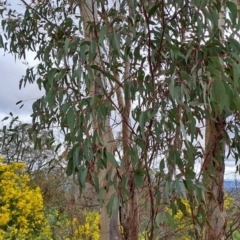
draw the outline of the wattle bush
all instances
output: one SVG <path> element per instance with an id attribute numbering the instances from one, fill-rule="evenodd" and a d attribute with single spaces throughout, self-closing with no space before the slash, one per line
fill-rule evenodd
<path id="1" fill-rule="evenodd" d="M 43 200 L 41 192 L 39 188 L 31 188 L 29 185 L 29 179 L 28 175 L 24 173 L 25 163 L 13 163 L 9 165 L 4 163 L 2 157 L 0 157 L 0 227 L 0 239 L 42 239 L 40 240 L 48 239 L 46 240 L 52 239 L 51 229 L 47 221 L 44 216 L 44 211 Z"/>

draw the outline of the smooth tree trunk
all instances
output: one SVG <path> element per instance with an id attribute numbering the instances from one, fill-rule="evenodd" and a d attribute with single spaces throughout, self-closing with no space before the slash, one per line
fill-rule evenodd
<path id="1" fill-rule="evenodd" d="M 119 218 L 119 211 L 117 207 L 114 207 L 112 216 L 109 216 L 108 211 L 107 205 L 111 196 L 116 192 L 113 186 L 107 187 L 106 175 L 111 171 L 113 177 L 115 173 L 115 169 L 111 163 L 108 160 L 106 169 L 100 169 L 98 177 L 99 187 L 105 189 L 103 195 L 103 205 L 100 212 L 100 235 L 101 239 L 106 240 L 110 240 L 121 239 L 120 225 Z M 79 5 L 81 16 L 83 21 L 84 33 L 85 40 L 90 41 L 90 42 L 98 37 L 93 34 L 89 32 L 88 27 L 89 22 L 96 24 L 98 23 L 97 8 L 97 2 L 94 0 L 79 0 Z M 105 127 L 104 131 L 100 131 L 99 123 L 97 120 L 93 120 L 93 131 L 98 132 L 103 143 L 106 148 L 107 152 L 113 155 L 115 147 L 115 145 L 112 130 L 110 126 L 110 117 L 107 117 L 105 123 Z M 90 89 L 90 96 L 93 97 L 97 94 L 102 94 L 99 84 L 105 87 L 105 83 L 100 79 L 101 83 L 94 81 Z M 98 53 L 93 61 L 95 65 L 101 66 L 100 53 Z M 94 76 L 100 80 L 99 76 Z"/>
<path id="2" fill-rule="evenodd" d="M 221 240 L 225 239 L 226 221 L 226 211 L 224 207 L 224 183 L 225 161 L 225 148 L 226 130 L 225 132 L 226 118 L 224 113 L 218 115 L 215 111 L 208 108 L 210 115 L 206 120 L 205 137 L 205 153 L 204 162 L 202 167 L 203 177 L 203 181 L 208 191 L 205 195 L 206 200 L 207 216 L 207 223 L 205 227 L 204 238 L 206 240 Z M 219 13 L 219 19 L 218 24 L 220 31 L 221 36 L 220 37 L 221 41 L 224 41 L 224 34 L 225 14 L 225 7 L 221 5 L 221 9 Z"/>

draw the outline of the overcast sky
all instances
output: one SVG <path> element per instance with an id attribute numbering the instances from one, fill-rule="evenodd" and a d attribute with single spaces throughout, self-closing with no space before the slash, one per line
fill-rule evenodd
<path id="1" fill-rule="evenodd" d="M 2 119 L 7 116 L 12 112 L 14 116 L 19 116 L 19 119 L 23 122 L 31 122 L 30 116 L 32 112 L 32 104 L 35 100 L 43 95 L 43 92 L 40 92 L 36 83 L 34 84 L 27 84 L 25 88 L 19 89 L 19 82 L 21 78 L 25 73 L 27 67 L 20 59 L 15 60 L 14 56 L 5 53 L 0 48 L 0 73 L 1 71 L 0 80 L 0 127 L 4 126 L 3 125 Z M 226 171 L 225 178 L 232 179 L 236 178 L 240 178 L 238 174 L 235 174 L 235 160 L 226 160 Z M 37 62 L 33 62 L 34 54 L 29 52 L 27 55 L 27 60 L 32 67 Z M 20 105 L 16 105 L 16 101 L 17 102 L 21 100 L 24 102 L 24 106 L 19 110 Z M 18 9 L 23 8 L 14 4 Z M 15 3 L 17 2 L 11 1 Z"/>
<path id="2" fill-rule="evenodd" d="M 27 66 L 23 64 L 19 59 L 15 61 L 14 56 L 9 54 L 5 54 L 1 49 L 0 52 L 0 73 L 1 71 L 0 80 L 0 119 L 8 115 L 11 111 L 14 116 L 19 116 L 21 120 L 28 120 L 29 122 L 31 111 L 31 107 L 33 102 L 39 97 L 43 94 L 39 90 L 36 84 L 27 84 L 25 88 L 19 89 L 19 82 L 21 78 L 25 73 Z M 24 102 L 24 106 L 19 110 L 20 105 L 16 105 L 16 101 L 17 102 L 21 100 L 25 101 Z M 29 54 L 29 59 L 32 59 L 32 54 Z"/>

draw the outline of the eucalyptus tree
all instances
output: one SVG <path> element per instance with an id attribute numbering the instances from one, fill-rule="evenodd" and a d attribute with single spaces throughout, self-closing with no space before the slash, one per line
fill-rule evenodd
<path id="1" fill-rule="evenodd" d="M 184 214 L 186 210 L 181 198 L 185 198 L 189 201 L 194 229 L 188 233 L 196 239 L 224 239 L 225 223 L 223 200 L 224 147 L 227 146 L 229 156 L 234 156 L 237 164 L 239 155 L 239 118 L 238 113 L 240 104 L 239 91 L 239 62 L 240 45 L 238 41 L 240 24 L 238 17 L 236 4 L 230 1 L 212 0 L 176 0 L 138 1 L 124 0 L 113 2 L 101 0 L 58 0 L 50 2 L 46 0 L 27 2 L 20 0 L 25 9 L 24 13 L 18 12 L 2 0 L 1 7 L 3 33 L 0 44 L 5 51 L 14 54 L 18 59 L 27 58 L 28 51 L 34 52 L 39 63 L 27 69 L 26 74 L 20 81 L 20 88 L 27 83 L 36 84 L 45 91 L 45 95 L 33 103 L 32 126 L 31 132 L 36 134 L 43 129 L 48 129 L 54 123 L 65 134 L 65 141 L 68 145 L 68 165 L 67 174 L 77 173 L 81 189 L 85 186 L 86 180 L 90 178 L 98 194 L 101 207 L 101 239 L 138 239 L 142 217 L 139 213 L 138 192 L 145 193 L 145 207 L 149 221 L 144 225 L 149 239 L 156 239 L 164 235 L 161 227 L 166 220 L 174 229 L 174 216 L 179 208 Z M 205 121 L 211 124 L 207 125 L 206 148 L 202 142 L 203 138 L 201 128 L 205 126 Z M 219 18 L 223 9 L 227 11 L 227 19 L 219 22 Z M 221 214 L 223 224 L 217 226 L 213 219 Z M 201 167 L 198 171 L 195 165 L 201 161 Z M 218 213 L 210 208 L 217 205 Z M 120 235 L 120 224 L 123 228 L 123 236 Z M 221 34 L 223 28 L 226 33 L 224 39 Z M 157 168 L 157 172 L 153 174 L 152 168 Z M 165 209 L 171 208 L 171 213 Z"/>
<path id="2" fill-rule="evenodd" d="M 234 47 L 232 53 L 226 52 L 233 55 L 230 65 L 228 56 L 223 58 L 224 61 L 219 62 L 222 67 L 221 71 L 216 71 L 214 74 L 210 73 L 207 80 L 208 84 L 211 89 L 211 101 L 207 107 L 207 111 L 205 131 L 205 150 L 204 159 L 201 170 L 204 184 L 207 189 L 205 194 L 206 198 L 207 212 L 206 216 L 208 225 L 206 225 L 204 239 L 225 239 L 226 217 L 226 211 L 224 207 L 224 191 L 223 187 L 224 183 L 225 159 L 226 146 L 230 143 L 228 157 L 233 151 L 237 164 L 238 157 L 231 142 L 235 142 L 235 140 L 231 141 L 229 132 L 233 132 L 232 124 L 227 124 L 228 117 L 234 112 L 237 111 L 237 107 L 231 104 L 231 101 L 237 101 L 239 93 L 236 91 L 237 96 L 229 93 L 234 91 L 232 81 L 238 81 L 239 78 L 237 72 L 238 57 L 239 55 Z M 240 5 L 240 1 L 226 2 L 226 4 L 223 0 L 218 8 L 218 25 L 212 27 L 212 29 L 217 28 L 219 42 L 228 44 L 232 39 L 236 40 L 235 29 L 231 28 L 236 24 L 238 24 Z M 230 38 L 231 39 L 225 38 L 225 33 L 230 31 L 232 34 Z M 214 51 L 218 55 L 223 53 L 213 46 Z M 238 123 L 235 127 L 234 138 L 238 133 Z M 205 72 L 209 73 L 209 67 L 205 62 Z M 226 71 L 228 65 L 232 69 L 232 73 Z M 235 120 L 238 121 L 240 119 L 229 117 L 231 118 L 230 122 Z M 229 18 L 226 6 L 230 11 Z M 229 22 L 233 24 L 232 27 Z M 221 91 L 221 97 L 219 95 Z"/>

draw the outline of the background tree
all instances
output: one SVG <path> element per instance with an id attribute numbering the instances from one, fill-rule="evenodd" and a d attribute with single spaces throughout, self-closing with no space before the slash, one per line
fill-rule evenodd
<path id="1" fill-rule="evenodd" d="M 9 164 L 13 162 L 22 162 L 26 163 L 27 169 L 26 169 L 29 174 L 36 170 L 40 170 L 46 166 L 49 168 L 54 167 L 57 163 L 59 151 L 55 151 L 56 147 L 53 144 L 53 139 L 52 135 L 48 131 L 44 130 L 37 135 L 32 135 L 31 132 L 32 125 L 30 124 L 20 122 L 17 117 L 15 117 L 11 114 L 10 118 L 10 122 L 7 129 L 5 125 L 0 131 L 0 152 L 6 162 Z M 9 119 L 9 117 L 6 117 L 5 120 Z"/>

